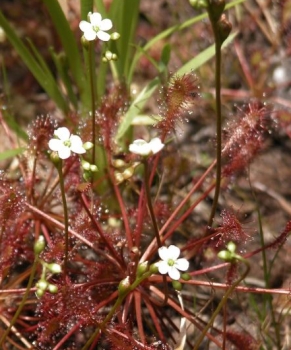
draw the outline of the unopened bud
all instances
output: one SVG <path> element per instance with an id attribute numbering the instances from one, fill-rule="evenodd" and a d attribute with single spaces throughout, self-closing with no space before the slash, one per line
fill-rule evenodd
<path id="1" fill-rule="evenodd" d="M 35 241 L 34 248 L 34 252 L 37 256 L 38 255 L 44 250 L 45 246 L 45 240 L 43 236 L 41 234 L 36 242 Z"/>
<path id="2" fill-rule="evenodd" d="M 120 38 L 120 34 L 117 32 L 115 32 L 110 35 L 111 40 L 118 40 Z"/>
<path id="3" fill-rule="evenodd" d="M 139 264 L 137 268 L 137 276 L 139 277 L 143 275 L 148 269 L 148 262 L 146 261 L 144 262 Z"/>
<path id="4" fill-rule="evenodd" d="M 209 0 L 209 5 L 208 10 L 211 20 L 217 22 L 220 18 L 224 10 L 225 6 L 225 0 Z"/>
<path id="5" fill-rule="evenodd" d="M 231 31 L 232 27 L 231 23 L 227 20 L 226 16 L 223 14 L 217 24 L 218 27 L 220 40 L 221 44 L 226 40 L 229 35 Z"/>
<path id="6" fill-rule="evenodd" d="M 188 273 L 184 273 L 182 274 L 181 275 L 181 279 L 186 280 L 184 281 L 189 281 L 191 279 L 191 275 Z"/>
<path id="7" fill-rule="evenodd" d="M 175 290 L 177 291 L 181 291 L 182 289 L 182 284 L 178 281 L 174 280 L 176 281 L 172 281 L 172 285 Z"/>
<path id="8" fill-rule="evenodd" d="M 207 7 L 207 0 L 189 0 L 190 5 L 196 9 L 203 9 Z"/>
<path id="9" fill-rule="evenodd" d="M 118 288 L 119 295 L 122 295 L 129 291 L 130 285 L 131 285 L 130 282 L 129 276 L 128 276 L 120 282 Z"/>
<path id="10" fill-rule="evenodd" d="M 87 141 L 89 142 L 86 142 L 83 144 L 83 148 L 86 150 L 88 150 L 92 149 L 94 145 L 92 144 L 94 143 Z"/>
<path id="11" fill-rule="evenodd" d="M 45 291 L 48 287 L 48 283 L 45 279 L 41 279 L 36 283 L 36 287 L 41 290 Z"/>
<path id="12" fill-rule="evenodd" d="M 91 170 L 90 169 L 91 164 L 88 162 L 84 160 L 82 160 L 81 163 L 81 165 L 83 169 L 89 171 L 87 170 Z"/>
<path id="13" fill-rule="evenodd" d="M 38 299 L 39 298 L 40 298 L 44 295 L 45 291 L 41 289 L 37 289 L 35 293 Z"/>
<path id="14" fill-rule="evenodd" d="M 122 174 L 124 179 L 128 179 L 128 178 L 132 177 L 132 176 L 134 173 L 134 168 L 132 167 L 125 169 Z"/>
<path id="15" fill-rule="evenodd" d="M 62 269 L 61 271 L 61 266 L 59 264 L 55 263 L 50 263 L 52 264 L 47 264 L 47 268 L 53 273 L 56 274 L 61 273 Z"/>
<path id="16" fill-rule="evenodd" d="M 53 294 L 56 294 L 58 291 L 58 287 L 52 284 L 49 284 L 48 287 L 48 291 Z"/>

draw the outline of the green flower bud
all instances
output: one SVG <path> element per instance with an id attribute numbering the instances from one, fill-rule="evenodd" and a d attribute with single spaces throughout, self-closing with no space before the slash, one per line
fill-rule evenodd
<path id="1" fill-rule="evenodd" d="M 88 162 L 84 160 L 82 160 L 81 163 L 82 168 L 85 170 L 89 171 L 90 169 L 91 164 Z"/>
<path id="2" fill-rule="evenodd" d="M 92 149 L 94 145 L 92 144 L 94 143 L 87 141 L 89 142 L 85 142 L 83 145 L 83 147 L 86 151 Z"/>
<path id="3" fill-rule="evenodd" d="M 43 236 L 41 234 L 36 242 L 35 241 L 34 247 L 34 251 L 35 255 L 38 255 L 44 250 L 45 246 L 45 240 Z"/>
<path id="4" fill-rule="evenodd" d="M 125 169 L 122 174 L 124 179 L 128 179 L 128 178 L 132 177 L 132 176 L 134 173 L 134 168 L 132 167 L 128 167 L 130 168 Z"/>
<path id="5" fill-rule="evenodd" d="M 236 249 L 236 246 L 234 242 L 230 241 L 227 245 L 227 250 L 232 253 L 235 253 Z"/>
<path id="6" fill-rule="evenodd" d="M 89 48 L 90 42 L 87 40 L 86 39 L 83 35 L 81 38 L 81 43 L 84 48 L 87 49 Z"/>
<path id="7" fill-rule="evenodd" d="M 207 0 L 189 0 L 190 5 L 196 9 L 202 9 L 207 7 Z"/>
<path id="8" fill-rule="evenodd" d="M 46 265 L 49 270 L 53 273 L 56 274 L 61 273 L 62 270 L 60 265 L 56 263 L 50 263 L 52 264 L 48 264 Z"/>
<path id="9" fill-rule="evenodd" d="M 61 159 L 59 157 L 58 152 L 53 151 L 52 153 L 51 151 L 50 158 L 51 160 L 56 166 L 60 164 L 59 163 L 61 162 Z"/>
<path id="10" fill-rule="evenodd" d="M 155 264 L 151 264 L 149 269 L 151 273 L 152 272 L 154 274 L 158 273 L 159 271 L 158 266 Z"/>
<path id="11" fill-rule="evenodd" d="M 181 291 L 182 289 L 182 284 L 178 281 L 174 281 L 173 279 L 172 284 L 173 288 L 177 291 Z"/>
<path id="12" fill-rule="evenodd" d="M 224 251 L 220 251 L 217 256 L 219 256 L 217 257 L 225 261 L 229 262 L 233 260 L 233 254 L 230 252 L 226 250 L 222 250 Z"/>
<path id="13" fill-rule="evenodd" d="M 45 279 L 41 279 L 36 283 L 36 287 L 41 290 L 45 291 L 48 287 L 49 284 L 48 283 Z"/>
<path id="14" fill-rule="evenodd" d="M 118 40 L 120 38 L 120 34 L 116 32 L 112 33 L 110 36 L 111 40 Z"/>
<path id="15" fill-rule="evenodd" d="M 35 293 L 38 299 L 39 298 L 40 298 L 44 295 L 45 291 L 41 289 L 37 289 Z"/>
<path id="16" fill-rule="evenodd" d="M 49 284 L 48 287 L 48 291 L 53 294 L 56 294 L 58 291 L 58 287 L 52 284 Z"/>
<path id="17" fill-rule="evenodd" d="M 93 172 L 98 172 L 98 168 L 95 164 L 91 164 L 90 167 L 90 171 Z"/>
<path id="18" fill-rule="evenodd" d="M 122 295 L 129 291 L 130 287 L 130 280 L 128 275 L 127 277 L 120 282 L 118 288 L 119 295 Z"/>
<path id="19" fill-rule="evenodd" d="M 182 279 L 186 281 L 189 281 L 191 279 L 191 275 L 188 273 L 182 273 L 181 276 Z"/>
<path id="20" fill-rule="evenodd" d="M 143 275 L 148 269 L 148 262 L 146 261 L 144 262 L 139 264 L 137 268 L 137 276 L 139 277 Z"/>

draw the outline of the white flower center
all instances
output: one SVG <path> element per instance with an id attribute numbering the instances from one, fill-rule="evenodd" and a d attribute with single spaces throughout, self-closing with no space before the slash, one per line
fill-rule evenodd
<path id="1" fill-rule="evenodd" d="M 93 25 L 93 29 L 96 33 L 100 31 L 100 28 L 99 27 L 95 25 L 94 27 Z"/>
<path id="2" fill-rule="evenodd" d="M 71 141 L 69 140 L 67 140 L 63 142 L 64 146 L 69 147 L 70 149 L 71 145 Z"/>

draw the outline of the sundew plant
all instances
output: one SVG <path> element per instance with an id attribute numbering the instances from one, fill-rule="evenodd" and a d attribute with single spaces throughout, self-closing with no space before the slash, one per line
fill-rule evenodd
<path id="1" fill-rule="evenodd" d="M 276 266 L 283 252 L 287 251 L 291 223 L 286 215 L 268 239 L 263 227 L 268 213 L 260 196 L 263 192 L 274 199 L 289 215 L 291 206 L 283 196 L 264 186 L 251 171 L 276 138 L 290 140 L 290 102 L 275 93 L 288 85 L 271 60 L 253 46 L 248 57 L 244 41 L 247 30 L 257 31 L 256 39 L 275 51 L 280 33 L 275 39 L 273 10 L 259 1 L 191 0 L 180 1 L 188 10 L 172 24 L 157 32 L 148 30 L 148 40 L 141 40 L 138 34 L 144 20 L 141 15 L 143 0 L 83 0 L 78 3 L 77 24 L 74 25 L 57 0 L 43 0 L 38 4 L 47 16 L 58 39 L 58 45 L 49 48 L 50 59 L 44 57 L 39 46 L 29 37 L 23 39 L 12 20 L 0 10 L 0 28 L 6 42 L 36 82 L 51 105 L 47 114 L 32 115 L 24 123 L 15 118 L 7 67 L 2 61 L 3 93 L 1 97 L 0 124 L 8 143 L 0 153 L 2 168 L 0 175 L 0 349 L 19 349 L 57 350 L 62 349 L 111 349 L 115 350 L 150 349 L 244 349 L 290 349 L 291 345 L 286 329 L 290 320 L 289 287 L 276 282 Z M 276 7 L 284 23 L 290 23 L 290 7 L 286 1 Z M 288 58 L 288 44 L 280 48 Z M 166 0 L 167 9 L 175 3 Z M 273 81 L 267 74 L 274 70 Z"/>

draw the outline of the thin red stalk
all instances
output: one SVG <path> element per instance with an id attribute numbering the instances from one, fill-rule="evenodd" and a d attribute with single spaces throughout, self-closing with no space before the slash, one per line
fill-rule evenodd
<path id="1" fill-rule="evenodd" d="M 105 236 L 105 235 L 100 224 L 98 223 L 92 214 L 86 202 L 86 200 L 84 194 L 81 194 L 81 198 L 83 205 L 83 206 L 89 217 L 90 218 L 92 223 L 95 227 L 97 231 L 101 237 L 108 249 L 118 262 L 119 262 L 120 266 L 124 265 L 123 264 L 121 259 L 120 258 L 112 245 Z"/>
<path id="2" fill-rule="evenodd" d="M 115 194 L 119 204 L 119 208 L 121 209 L 122 216 L 125 229 L 125 233 L 129 250 L 133 247 L 132 234 L 130 228 L 128 217 L 122 195 L 121 194 L 118 186 L 116 183 L 112 169 L 110 165 L 109 165 L 108 169 L 111 182 L 113 186 Z M 108 152 L 106 152 L 108 160 L 109 158 Z"/>
<path id="3" fill-rule="evenodd" d="M 159 337 L 162 341 L 166 339 L 165 338 L 156 314 L 156 312 L 152 304 L 146 299 L 148 298 L 144 298 L 144 301 L 147 308 L 150 314 L 152 320 L 154 324 L 154 325 Z"/>
<path id="4" fill-rule="evenodd" d="M 178 312 L 181 316 L 183 316 L 189 320 L 189 321 L 195 325 L 195 327 L 201 331 L 203 330 L 203 327 L 199 324 L 195 318 L 186 311 L 181 308 L 176 302 L 171 299 L 168 299 L 168 305 Z M 150 290 L 157 296 L 163 300 L 164 296 L 162 292 L 154 286 L 150 286 Z M 222 346 L 220 342 L 212 335 L 208 333 L 205 335 L 215 344 L 220 348 L 222 348 Z"/>
<path id="5" fill-rule="evenodd" d="M 141 305 L 141 295 L 139 291 L 134 291 L 135 309 L 136 319 L 137 323 L 138 333 L 142 343 L 145 344 L 146 339 L 145 336 L 143 326 L 142 314 Z"/>
<path id="6" fill-rule="evenodd" d="M 138 213 L 136 226 L 134 238 L 135 242 L 135 244 L 138 248 L 140 246 L 140 242 L 142 233 L 142 227 L 143 227 L 145 211 L 146 205 L 144 188 L 142 188 L 140 192 L 139 198 L 138 209 Z"/>
<path id="7" fill-rule="evenodd" d="M 122 314 L 122 323 L 124 323 L 124 325 L 127 321 L 128 316 L 129 312 L 130 309 L 132 305 L 133 297 L 134 297 L 132 293 L 130 293 L 127 297 L 124 304 Z"/>
<path id="8" fill-rule="evenodd" d="M 291 295 L 290 294 L 290 289 L 282 289 L 274 289 L 262 288 L 252 287 L 240 286 L 236 286 L 234 290 L 240 292 L 244 293 L 265 294 Z M 186 284 L 198 286 L 208 287 L 212 289 L 214 288 L 221 289 L 226 290 L 224 289 L 229 289 L 229 284 L 219 283 L 206 281 L 196 280 L 192 280 L 194 279 L 187 281 L 183 281 L 183 284 Z M 149 278 L 149 282 L 156 283 L 162 283 L 162 277 L 160 276 L 151 276 L 153 277 Z M 169 283 L 171 280 L 169 277 L 168 279 Z M 227 263 L 223 265 L 228 265 Z"/>
<path id="9" fill-rule="evenodd" d="M 160 235 L 162 235 L 169 225 L 177 216 L 177 215 L 179 212 L 190 198 L 195 191 L 198 190 L 203 183 L 206 177 L 211 171 L 214 167 L 216 163 L 216 160 L 213 161 L 213 162 L 201 177 L 197 182 L 192 188 L 191 190 L 180 203 L 168 219 L 164 225 L 160 230 Z"/>
<path id="10" fill-rule="evenodd" d="M 215 186 L 215 182 L 198 198 L 182 216 L 175 222 L 169 230 L 164 236 L 161 242 L 165 242 L 166 239 L 170 237 L 178 226 L 191 214 L 193 210 L 212 190 Z M 145 262 L 143 261 L 149 260 L 154 253 L 154 249 L 153 249 L 156 243 L 154 239 L 146 250 L 142 257 L 141 256 L 140 262 Z"/>
<path id="11" fill-rule="evenodd" d="M 255 85 L 250 71 L 248 63 L 241 49 L 239 42 L 235 40 L 234 43 L 234 44 L 238 59 L 240 63 L 245 77 L 250 88 L 250 90 L 254 91 L 254 87 Z"/>
<path id="12" fill-rule="evenodd" d="M 73 334 L 80 328 L 81 324 L 80 321 L 79 323 L 73 326 L 70 330 L 61 340 L 53 349 L 53 350 L 57 350 L 60 349 L 60 348 L 71 336 Z"/>

